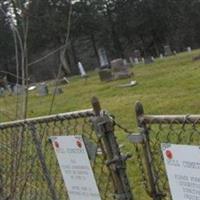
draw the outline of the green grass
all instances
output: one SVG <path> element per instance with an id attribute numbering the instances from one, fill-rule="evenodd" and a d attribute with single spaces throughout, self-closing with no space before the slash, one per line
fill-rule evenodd
<path id="1" fill-rule="evenodd" d="M 130 69 L 135 73 L 134 79 L 139 83 L 136 87 L 128 88 L 118 88 L 117 86 L 121 83 L 126 83 L 130 80 L 128 79 L 110 82 L 109 83 L 101 82 L 96 72 L 91 72 L 86 85 L 83 79 L 82 79 L 77 76 L 70 79 L 70 84 L 63 86 L 64 93 L 56 97 L 52 112 L 53 113 L 67 112 L 91 107 L 90 100 L 92 96 L 96 96 L 100 99 L 102 107 L 115 115 L 120 122 L 128 127 L 134 128 L 135 124 L 134 103 L 138 100 L 143 103 L 146 113 L 153 114 L 191 114 L 200 113 L 199 109 L 200 105 L 199 97 L 200 97 L 199 89 L 200 81 L 200 61 L 193 61 L 192 59 L 195 55 L 199 55 L 200 51 L 196 50 L 191 53 L 182 53 L 162 60 L 157 59 L 155 63 L 148 65 L 138 65 Z M 52 96 L 42 97 L 37 96 L 36 92 L 29 92 L 28 117 L 48 115 L 50 108 Z M 16 107 L 16 97 L 10 96 L 0 97 L 0 107 L 10 118 L 14 118 Z M 0 120 L 5 121 L 9 119 L 4 115 L 0 114 Z"/>
<path id="2" fill-rule="evenodd" d="M 200 54 L 200 50 L 196 50 L 191 53 L 182 53 L 162 60 L 158 59 L 153 64 L 147 65 L 140 64 L 130 69 L 134 72 L 135 76 L 131 79 L 127 79 L 109 82 L 108 83 L 100 82 L 97 72 L 91 72 L 87 82 L 77 76 L 70 78 L 70 84 L 62 86 L 64 91 L 64 93 L 56 97 L 52 112 L 53 113 L 68 112 L 83 109 L 91 108 L 90 100 L 92 96 L 97 96 L 100 100 L 102 108 L 107 110 L 115 115 L 117 121 L 121 124 L 129 129 L 133 129 L 137 132 L 134 108 L 135 102 L 139 100 L 143 103 L 145 109 L 145 113 L 150 114 L 195 114 L 200 113 L 200 103 L 199 99 L 200 95 L 199 91 L 200 81 L 200 61 L 192 61 L 193 57 Z M 35 117 L 49 114 L 50 107 L 52 99 L 52 95 L 44 97 L 39 97 L 35 91 L 29 93 L 28 110 L 28 117 Z M 0 97 L 0 111 L 3 111 L 5 114 L 0 113 L 0 121 L 7 121 L 15 118 L 16 108 L 16 96 L 7 96 L 5 97 Z M 141 178 L 135 166 L 136 162 L 130 159 L 131 164 L 129 170 L 129 175 L 134 176 L 134 180 Z M 122 83 L 127 83 L 131 80 L 135 80 L 139 83 L 137 86 L 130 88 L 122 88 L 116 87 Z M 137 198 L 135 199 L 145 200 L 149 199 L 143 192 L 139 185 L 135 190 Z M 125 143 L 125 135 L 117 128 L 118 137 L 121 143 Z M 123 150 L 124 152 L 132 151 L 131 146 L 127 141 Z M 50 90 L 52 90 L 51 85 Z"/>

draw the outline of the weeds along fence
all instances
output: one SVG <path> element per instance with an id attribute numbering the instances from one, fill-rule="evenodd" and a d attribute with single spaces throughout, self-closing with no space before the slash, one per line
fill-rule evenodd
<path id="1" fill-rule="evenodd" d="M 114 127 L 112 119 L 101 110 L 98 100 L 94 98 L 92 103 L 94 110 L 87 110 L 48 116 L 24 120 L 5 123 L 0 123 L 0 200 L 41 200 L 45 199 L 62 200 L 68 199 L 67 191 L 65 187 L 54 151 L 52 145 L 49 141 L 49 136 L 70 135 L 82 135 L 84 139 L 93 170 L 102 200 L 111 199 L 124 199 L 131 200 L 133 199 L 128 180 L 126 175 L 125 162 L 126 158 L 121 155 L 114 133 Z"/>

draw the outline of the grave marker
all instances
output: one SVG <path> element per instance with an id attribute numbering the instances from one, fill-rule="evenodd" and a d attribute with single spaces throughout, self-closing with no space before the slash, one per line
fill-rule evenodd
<path id="1" fill-rule="evenodd" d="M 0 87 L 0 98 L 2 95 L 3 97 L 5 93 L 5 89 L 2 87 Z"/>
<path id="2" fill-rule="evenodd" d="M 103 48 L 99 48 L 101 49 L 98 49 L 98 53 L 100 62 L 100 68 L 108 68 L 109 67 L 109 63 L 108 58 L 106 52 L 107 51 Z"/>
<path id="3" fill-rule="evenodd" d="M 129 57 L 129 60 L 132 65 L 134 65 L 134 62 L 132 57 Z"/>
<path id="4" fill-rule="evenodd" d="M 167 56 L 171 56 L 172 54 L 172 53 L 171 49 L 169 45 L 165 45 L 167 46 L 164 46 L 164 55 Z"/>
<path id="5" fill-rule="evenodd" d="M 141 54 L 140 50 L 136 50 L 138 49 L 134 50 L 133 56 L 134 60 L 136 57 L 138 60 L 138 62 L 140 62 L 142 57 L 141 58 Z"/>
<path id="6" fill-rule="evenodd" d="M 41 83 L 40 85 L 39 83 L 38 90 L 39 96 L 47 96 L 48 94 L 48 85 L 47 87 L 46 83 Z"/>
<path id="7" fill-rule="evenodd" d="M 83 66 L 81 62 L 78 62 L 78 66 L 81 76 L 82 77 L 88 76 L 87 75 Z"/>
<path id="8" fill-rule="evenodd" d="M 190 54 L 192 51 L 191 47 L 187 47 L 187 50 Z"/>
<path id="9" fill-rule="evenodd" d="M 124 65 L 123 59 L 119 58 L 118 59 L 112 60 L 111 63 L 112 74 L 114 79 L 127 78 L 131 76 L 131 74 L 128 69 L 128 66 Z"/>
<path id="10" fill-rule="evenodd" d="M 22 85 L 18 84 L 17 84 L 13 87 L 13 91 L 14 95 L 23 95 L 25 93 L 25 89 Z"/>
<path id="11" fill-rule="evenodd" d="M 99 70 L 98 74 L 99 72 L 99 77 L 101 81 L 109 81 L 113 80 L 111 69 L 103 69 Z"/>
<path id="12" fill-rule="evenodd" d="M 154 62 L 152 59 L 152 57 L 146 57 L 144 61 L 146 65 L 147 64 L 150 64 Z"/>
<path id="13" fill-rule="evenodd" d="M 139 62 L 138 58 L 134 58 L 134 62 L 135 64 L 139 64 Z"/>

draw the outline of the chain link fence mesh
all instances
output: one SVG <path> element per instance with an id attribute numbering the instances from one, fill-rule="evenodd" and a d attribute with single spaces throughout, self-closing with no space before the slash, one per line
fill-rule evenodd
<path id="1" fill-rule="evenodd" d="M 132 145 L 133 154 L 135 154 L 134 159 L 137 164 L 133 166 L 132 164 L 128 164 L 128 168 L 134 168 L 136 176 L 132 176 L 131 180 L 134 184 L 136 188 L 138 186 L 143 192 L 140 191 L 141 200 L 146 193 L 149 197 L 145 199 L 162 200 L 170 200 L 172 199 L 171 195 L 165 167 L 164 160 L 161 148 L 161 144 L 164 143 L 176 144 L 193 145 L 199 146 L 200 142 L 200 115 L 145 115 L 141 104 L 136 106 L 136 114 L 138 123 L 139 133 L 134 140 L 129 138 Z M 137 179 L 137 174 L 139 174 L 139 179 Z"/>
<path id="2" fill-rule="evenodd" d="M 158 192 L 157 196 L 160 195 L 160 199 L 167 199 L 165 200 L 171 199 L 170 191 L 165 168 L 164 161 L 161 149 L 161 143 L 181 144 L 188 145 L 195 145 L 199 146 L 200 142 L 200 126 L 199 122 L 200 118 L 196 121 L 178 121 L 175 117 L 171 116 L 170 122 L 166 120 L 166 121 L 158 120 L 163 118 L 158 117 L 153 120 L 148 121 L 145 122 L 148 136 L 148 141 L 150 145 L 150 152 L 152 160 L 148 163 L 143 164 L 143 167 L 141 171 L 144 174 L 146 170 L 146 165 L 151 165 L 154 173 L 154 183 L 156 188 Z M 141 149 L 140 154 L 140 160 L 144 163 L 143 158 L 144 160 L 143 152 Z M 145 184 L 146 191 L 150 191 L 150 185 L 146 186 Z M 146 174 L 147 180 L 149 175 L 150 174 Z M 155 119 L 159 121 L 155 124 Z"/>
<path id="3" fill-rule="evenodd" d="M 90 161 L 93 169 L 96 180 L 102 199 L 113 199 L 114 190 L 112 184 L 112 178 L 105 163 L 107 158 L 101 141 L 95 134 L 90 118 L 94 115 L 92 111 L 82 111 L 84 112 L 69 113 L 41 118 L 15 122 L 5 123 L 0 124 L 0 185 L 0 200 L 39 200 L 43 199 L 47 200 L 54 199 L 63 200 L 68 199 L 67 191 L 65 187 L 55 154 L 52 145 L 49 140 L 49 137 L 53 136 L 74 135 L 82 135 L 95 146 L 96 144 L 97 151 L 93 160 Z"/>
<path id="4" fill-rule="evenodd" d="M 0 200 L 25 200 L 56 199 L 63 200 L 68 199 L 67 190 L 66 190 L 54 151 L 49 139 L 51 136 L 68 135 L 82 135 L 86 140 L 95 145 L 97 150 L 93 159 L 91 159 L 91 163 L 102 200 L 106 200 L 115 199 L 116 190 L 112 174 L 106 164 L 107 162 L 114 163 L 109 166 L 110 168 L 119 167 L 119 160 L 109 160 L 107 155 L 108 151 L 105 148 L 105 144 L 102 143 L 101 137 L 97 137 L 92 121 L 94 114 L 91 110 L 76 112 L 27 120 L 0 124 Z M 131 189 L 135 200 L 170 200 L 171 196 L 161 149 L 161 143 L 199 145 L 200 141 L 200 116 L 191 116 L 187 115 L 175 116 L 165 116 L 145 115 L 141 111 L 137 116 L 139 130 L 139 134 L 133 134 L 133 131 L 128 130 L 122 126 L 113 118 L 114 126 L 114 131 L 118 144 L 113 144 L 114 146 L 119 145 L 122 158 L 130 158 L 125 161 L 126 165 L 121 165 L 125 170 L 129 179 Z M 116 151 L 116 147 L 110 148 Z M 133 156 L 127 156 L 127 153 Z"/>
<path id="5" fill-rule="evenodd" d="M 172 200 L 163 157 L 161 147 L 161 143 L 181 144 L 188 145 L 194 145 L 199 146 L 200 142 L 200 115 L 168 115 L 170 116 L 162 115 L 159 116 L 155 115 L 143 115 L 137 117 L 138 123 L 138 133 L 135 133 L 135 131 L 126 129 L 122 124 L 115 122 L 115 133 L 117 137 L 119 144 L 122 153 L 129 153 L 133 156 L 126 162 L 127 167 L 127 171 L 132 190 L 135 198 L 135 200 Z"/>

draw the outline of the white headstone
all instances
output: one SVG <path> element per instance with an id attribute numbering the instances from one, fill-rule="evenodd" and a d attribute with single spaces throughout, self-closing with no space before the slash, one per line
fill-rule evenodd
<path id="1" fill-rule="evenodd" d="M 153 62 L 155 59 L 152 55 L 151 58 Z"/>
<path id="2" fill-rule="evenodd" d="M 134 58 L 134 60 L 135 64 L 139 64 L 139 62 L 138 58 Z"/>
<path id="3" fill-rule="evenodd" d="M 101 200 L 94 176 L 90 163 L 87 153 L 85 145 L 81 136 L 60 136 L 56 137 L 51 138 L 61 171 L 63 176 L 64 182 L 68 192 L 70 200 Z"/>
<path id="4" fill-rule="evenodd" d="M 192 50 L 191 47 L 187 47 L 187 50 L 190 54 Z"/>
<path id="5" fill-rule="evenodd" d="M 162 151 L 163 155 L 169 183 L 170 188 L 172 197 L 173 200 L 191 200 L 196 199 L 194 200 L 200 199 L 200 150 L 199 146 L 184 145 L 166 144 L 161 144 Z"/>
<path id="6" fill-rule="evenodd" d="M 86 76 L 86 73 L 84 68 L 81 62 L 78 62 L 78 66 L 80 73 L 82 77 Z"/>
<path id="7" fill-rule="evenodd" d="M 5 92 L 5 89 L 2 87 L 0 87 L 0 96 L 4 96 Z"/>
<path id="8" fill-rule="evenodd" d="M 126 59 L 123 59 L 123 63 L 126 67 L 128 64 L 128 63 Z"/>
<path id="9" fill-rule="evenodd" d="M 145 60 L 143 56 L 142 59 L 142 63 L 145 63 Z"/>
<path id="10" fill-rule="evenodd" d="M 160 54 L 160 59 L 163 59 L 164 58 L 163 54 Z"/>
<path id="11" fill-rule="evenodd" d="M 134 64 L 133 58 L 131 57 L 129 57 L 129 60 L 132 65 Z"/>

